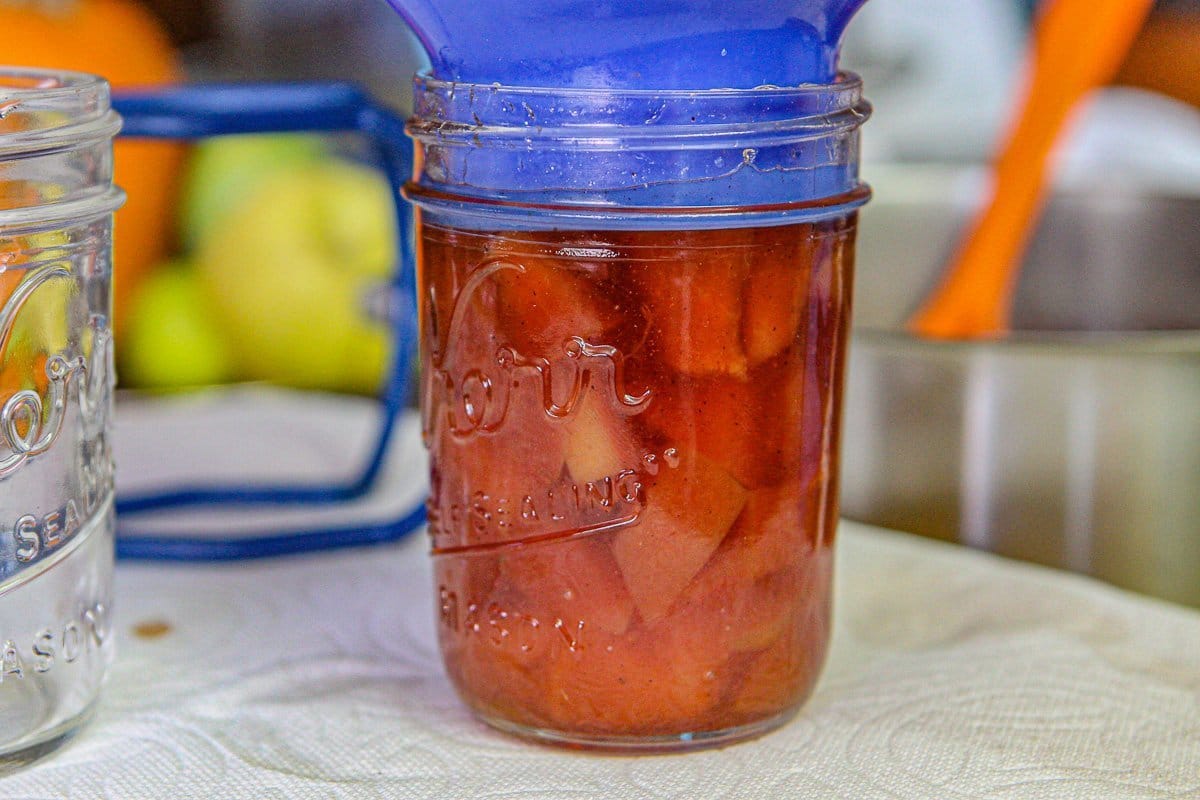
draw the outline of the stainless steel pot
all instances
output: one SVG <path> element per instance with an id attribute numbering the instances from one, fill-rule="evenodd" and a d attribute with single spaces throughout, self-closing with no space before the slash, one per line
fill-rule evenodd
<path id="1" fill-rule="evenodd" d="M 935 280 L 983 186 L 980 174 L 922 168 L 883 174 L 860 228 L 855 330 L 846 397 L 842 508 L 846 517 L 988 549 L 1002 554 L 1095 575 L 1120 586 L 1200 607 L 1200 196 L 1154 192 L 1134 185 L 1062 191 L 1053 199 L 1032 246 L 1017 296 L 1013 336 L 997 342 L 933 342 L 914 339 L 899 328 Z"/>

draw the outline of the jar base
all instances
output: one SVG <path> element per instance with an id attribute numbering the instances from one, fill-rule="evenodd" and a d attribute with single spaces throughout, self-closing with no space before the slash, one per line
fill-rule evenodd
<path id="1" fill-rule="evenodd" d="M 0 778 L 22 769 L 57 751 L 69 742 L 89 721 L 94 714 L 96 706 L 94 701 L 79 713 L 52 728 L 6 745 L 0 751 Z"/>
<path id="2" fill-rule="evenodd" d="M 801 706 L 797 706 L 754 723 L 718 730 L 661 735 L 628 736 L 588 734 L 525 726 L 508 720 L 475 712 L 476 717 L 486 724 L 500 731 L 532 742 L 559 747 L 613 754 L 668 754 L 723 747 L 762 736 L 783 726 L 797 715 Z"/>

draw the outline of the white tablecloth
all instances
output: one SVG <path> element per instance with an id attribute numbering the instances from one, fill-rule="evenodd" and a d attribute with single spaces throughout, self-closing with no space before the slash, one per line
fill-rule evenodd
<path id="1" fill-rule="evenodd" d="M 98 715 L 66 749 L 0 782 L 4 798 L 532 798 L 563 800 L 646 798 L 1022 798 L 1200 798 L 1200 615 L 1078 578 L 912 537 L 843 522 L 840 533 L 834 648 L 823 679 L 803 715 L 780 731 L 747 744 L 681 756 L 631 758 L 574 754 L 518 742 L 475 723 L 455 698 L 441 670 L 435 643 L 430 572 L 422 536 L 397 545 L 232 565 L 172 566 L 126 563 L 117 571 L 116 618 L 119 652 Z M 305 400 L 276 402 L 268 415 L 282 431 L 286 420 L 311 415 L 301 442 L 276 442 L 272 460 L 300 473 L 293 450 L 307 448 L 326 466 L 329 442 L 345 441 L 362 409 Z M 211 432 L 204 403 L 173 413 L 123 410 L 118 452 L 133 483 L 157 441 L 175 436 L 183 453 L 184 428 Z M 388 480 L 422 468 L 410 423 Z M 377 506 L 410 501 L 420 490 L 410 486 Z M 131 418 L 155 432 L 141 440 L 129 433 Z"/>

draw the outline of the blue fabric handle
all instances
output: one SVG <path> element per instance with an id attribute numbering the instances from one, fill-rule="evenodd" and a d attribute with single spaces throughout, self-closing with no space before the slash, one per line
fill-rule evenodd
<path id="1" fill-rule="evenodd" d="M 351 501 L 369 492 L 379 476 L 397 421 L 408 401 L 410 376 L 417 340 L 414 263 L 409 209 L 400 192 L 412 169 L 412 146 L 404 131 L 404 119 L 377 103 L 355 85 L 344 83 L 238 83 L 193 85 L 115 94 L 112 103 L 123 119 L 123 137 L 190 139 L 224 135 L 289 132 L 356 132 L 370 140 L 388 178 L 396 209 L 399 257 L 393 276 L 393 351 L 387 384 L 380 398 L 382 417 L 374 447 L 364 467 L 348 482 L 317 485 L 187 486 L 117 499 L 118 518 L 145 512 L 186 506 L 251 505 L 330 505 Z M 156 560 L 234 560 L 398 540 L 424 523 L 423 503 L 393 521 L 346 527 L 279 532 L 250 538 L 230 538 L 217 535 L 167 536 L 125 535 L 118 525 L 117 557 Z"/>
<path id="2" fill-rule="evenodd" d="M 411 145 L 404 133 L 404 120 L 392 112 L 376 104 L 359 87 L 344 83 L 232 83 L 182 86 L 147 92 L 122 93 L 113 97 L 113 105 L 124 120 L 122 135 L 132 137 L 173 138 L 195 138 L 224 135 L 303 131 L 316 132 L 356 131 L 376 139 L 386 146 L 409 153 Z"/>

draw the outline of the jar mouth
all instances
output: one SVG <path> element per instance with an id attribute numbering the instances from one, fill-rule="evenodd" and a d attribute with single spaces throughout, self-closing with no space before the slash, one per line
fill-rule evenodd
<path id="1" fill-rule="evenodd" d="M 113 137 L 120 129 L 120 119 L 110 106 L 108 82 L 97 76 L 81 72 L 5 67 L 0 69 L 0 158 L 14 158 Z"/>
<path id="2" fill-rule="evenodd" d="M 654 146 L 647 140 L 667 138 L 672 149 L 688 145 L 680 138 L 703 133 L 706 143 L 723 133 L 744 137 L 757 131 L 772 136 L 825 135 L 860 126 L 870 114 L 870 105 L 863 99 L 861 78 L 845 71 L 832 84 L 809 84 L 792 87 L 767 85 L 749 89 L 664 90 L 611 88 L 561 88 L 472 84 L 441 80 L 423 72 L 414 78 L 414 112 L 407 130 L 416 138 L 436 137 L 442 144 L 458 138 L 468 145 L 485 135 L 490 143 L 509 138 L 524 141 L 532 129 L 538 138 L 568 138 L 578 146 L 606 145 L 605 135 L 618 135 L 624 140 L 638 140 L 640 146 Z"/>

